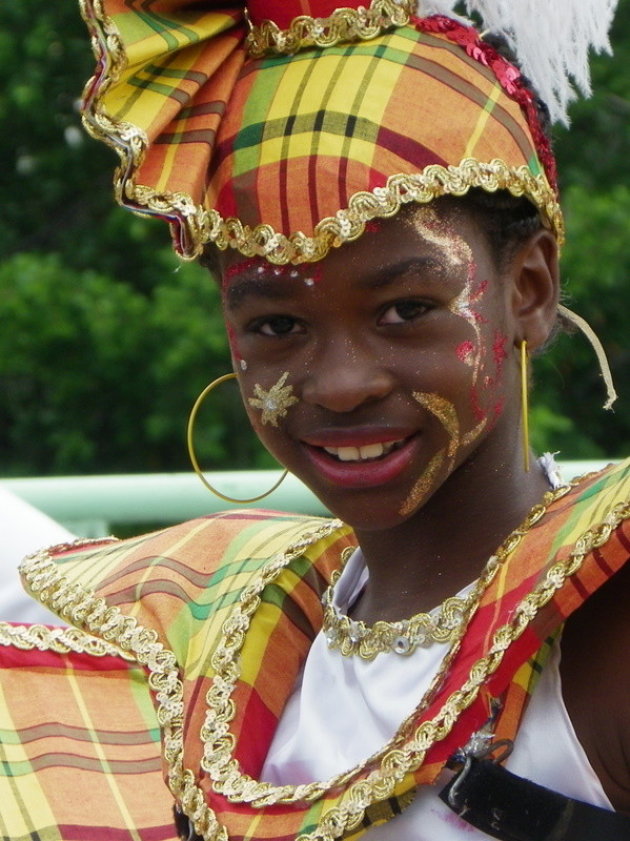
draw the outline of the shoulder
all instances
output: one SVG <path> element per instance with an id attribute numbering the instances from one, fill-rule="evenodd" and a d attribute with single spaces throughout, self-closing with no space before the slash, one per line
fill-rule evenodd
<path id="1" fill-rule="evenodd" d="M 201 622 L 238 599 L 245 588 L 254 583 L 259 584 L 263 569 L 295 565 L 299 578 L 305 578 L 313 568 L 315 577 L 325 582 L 339 562 L 339 547 L 352 541 L 352 531 L 337 521 L 259 510 L 225 512 L 126 540 L 86 541 L 57 546 L 26 559 L 21 566 L 22 578 L 28 591 L 65 621 L 96 634 L 111 622 L 128 626 L 130 619 L 164 637 L 171 626 Z"/>
<path id="2" fill-rule="evenodd" d="M 630 813 L 630 768 L 627 758 L 630 754 L 630 660 L 630 612 L 627 608 L 630 596 L 630 460 L 607 468 L 580 481 L 561 504 L 555 527 L 557 531 L 555 539 L 561 547 L 555 558 L 573 569 L 551 607 L 552 613 L 559 607 L 559 615 L 567 617 L 562 636 L 561 661 L 562 695 L 578 739 L 615 809 Z"/>
<path id="3" fill-rule="evenodd" d="M 147 570 L 161 570 L 162 574 L 171 562 L 180 566 L 184 565 L 198 573 L 210 574 L 231 561 L 245 559 L 262 562 L 300 542 L 307 544 L 321 533 L 333 532 L 343 528 L 338 521 L 262 510 L 235 510 L 199 518 L 153 532 L 122 540 L 111 538 L 92 540 L 75 540 L 47 548 L 25 559 L 20 566 L 21 575 L 27 578 L 36 569 L 46 565 L 55 568 L 67 578 L 87 584 L 93 589 L 103 590 L 109 577 L 121 574 L 131 574 L 144 564 Z"/>
<path id="4" fill-rule="evenodd" d="M 630 563 L 626 563 L 568 619 L 563 633 L 561 670 L 563 698 L 578 738 L 615 809 L 630 814 L 630 702 L 630 610 Z"/>

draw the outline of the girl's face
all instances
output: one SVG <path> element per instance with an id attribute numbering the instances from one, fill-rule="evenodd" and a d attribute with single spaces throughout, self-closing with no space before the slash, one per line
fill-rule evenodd
<path id="1" fill-rule="evenodd" d="M 500 276 L 484 237 L 467 215 L 439 212 L 430 207 L 419 207 L 377 224 L 358 241 L 332 252 L 321 263 L 277 268 L 263 260 L 226 254 L 223 270 L 223 303 L 234 363 L 251 423 L 266 447 L 337 515 L 357 529 L 388 528 L 410 518 L 477 448 L 494 446 L 498 462 L 517 444 L 518 408 L 514 320 L 510 315 L 510 284 Z"/>

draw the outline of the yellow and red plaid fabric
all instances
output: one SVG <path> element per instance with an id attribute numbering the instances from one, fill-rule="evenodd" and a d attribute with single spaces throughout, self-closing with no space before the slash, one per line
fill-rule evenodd
<path id="1" fill-rule="evenodd" d="M 100 67 L 85 91 L 85 122 L 91 132 L 113 145 L 123 159 L 116 186 L 119 200 L 136 210 L 161 215 L 171 221 L 178 250 L 194 256 L 209 241 L 280 262 L 318 260 L 332 247 L 359 235 L 370 218 L 390 216 L 407 200 L 426 202 L 443 193 L 463 194 L 474 185 L 491 191 L 502 187 L 532 200 L 549 226 L 561 237 L 562 220 L 553 187 L 553 163 L 531 108 L 524 107 L 518 72 L 481 43 L 475 31 L 442 18 L 413 20 L 373 38 L 253 59 L 246 56 L 243 8 L 220 8 L 212 2 L 176 0 L 81 0 L 85 17 L 93 33 Z"/>
<path id="2" fill-rule="evenodd" d="M 27 632 L 15 637 L 20 647 L 6 646 L 12 636 L 0 628 L 0 718 L 0 836 L 4 839 L 38 841 L 165 841 L 175 838 L 172 798 L 168 796 L 161 774 L 160 730 L 143 669 L 113 655 L 98 657 L 70 650 L 66 653 L 21 649 Z M 39 634 L 42 646 L 46 645 L 44 636 Z"/>
<path id="3" fill-rule="evenodd" d="M 175 838 L 171 796 L 161 775 L 174 782 L 184 769 L 218 823 L 205 837 L 293 841 L 319 829 L 318 838 L 335 838 L 334 830 L 320 830 L 345 800 L 354 782 L 365 779 L 371 767 L 360 769 L 341 786 L 329 788 L 313 801 L 257 806 L 229 793 L 200 768 L 205 746 L 201 737 L 212 698 L 225 691 L 225 676 L 236 675 L 229 741 L 238 772 L 256 777 L 297 674 L 323 618 L 320 597 L 344 547 L 352 543 L 352 532 L 338 524 L 266 512 L 232 512 L 123 542 L 58 551 L 50 568 L 37 559 L 25 563 L 25 576 L 43 600 L 92 634 L 98 644 L 120 646 L 131 663 L 110 653 L 88 654 L 81 630 L 73 652 L 58 653 L 40 637 L 39 648 L 28 651 L 28 633 L 13 637 L 0 625 L 0 682 L 3 711 L 0 720 L 0 828 L 3 838 L 49 841 L 88 841 Z M 484 662 L 485 676 L 465 707 L 440 732 L 418 768 L 407 771 L 393 789 L 394 801 L 374 802 L 344 837 L 357 837 L 371 824 L 395 815 L 397 802 L 418 785 L 433 781 L 446 760 L 487 719 L 491 698 L 505 698 L 498 733 L 513 736 L 533 682 L 536 653 L 567 616 L 626 562 L 630 551 L 630 465 L 626 464 L 588 478 L 554 503 L 523 539 L 487 590 L 437 697 L 413 722 L 413 728 L 429 721 L 457 693 Z M 264 569 L 269 571 L 245 631 L 234 614 L 250 597 Z M 215 659 L 224 641 L 243 633 L 243 643 L 236 661 Z M 170 686 L 155 680 L 166 651 L 174 652 L 175 672 Z M 181 681 L 182 708 L 169 708 L 163 697 Z M 158 768 L 157 722 L 164 729 L 163 768 Z M 143 644 L 149 680 L 131 653 Z M 519 632 L 508 645 L 506 631 L 522 619 Z M 181 735 L 183 755 L 174 757 L 172 740 Z M 279 562 L 291 544 L 296 548 L 287 563 Z M 192 816 L 200 806 L 187 801 L 184 807 Z M 123 611 L 124 625 L 117 623 L 116 610 Z M 547 592 L 546 601 L 534 602 L 540 592 Z M 406 729 L 399 746 L 412 734 Z"/>

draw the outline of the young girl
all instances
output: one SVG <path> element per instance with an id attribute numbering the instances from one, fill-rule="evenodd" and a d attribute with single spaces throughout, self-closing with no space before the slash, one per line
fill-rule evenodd
<path id="1" fill-rule="evenodd" d="M 628 469 L 622 465 L 562 485 L 551 457 L 533 458 L 526 437 L 528 361 L 570 314 L 559 305 L 558 254 L 563 228 L 543 107 L 520 72 L 469 24 L 443 15 L 415 17 L 405 1 L 375 0 L 371 7 L 251 2 L 245 28 L 242 9 L 178 3 L 117 3 L 83 4 L 102 64 L 87 90 L 86 123 L 122 153 L 117 195 L 132 208 L 169 217 L 180 252 L 203 255 L 220 282 L 234 369 L 250 421 L 264 445 L 341 519 L 330 521 L 255 510 L 233 511 L 123 542 L 58 547 L 24 561 L 26 586 L 75 629 L 3 629 L 5 663 L 24 667 L 4 674 L 3 836 L 10 838 L 70 839 L 135 838 L 276 839 L 503 839 L 629 839 L 630 827 L 628 618 Z M 565 25 L 579 33 L 589 15 L 601 47 L 610 3 L 596 12 L 588 2 Z M 501 5 L 504 25 L 546 65 L 544 45 Z M 567 98 L 559 81 L 543 73 L 539 82 L 557 112 Z M 551 69 L 568 59 L 554 40 L 547 59 Z M 589 44 L 571 43 L 578 64 Z"/>

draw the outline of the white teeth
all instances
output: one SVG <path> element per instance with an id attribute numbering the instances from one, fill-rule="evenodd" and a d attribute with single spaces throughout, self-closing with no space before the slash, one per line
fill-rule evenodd
<path id="1" fill-rule="evenodd" d="M 324 447 L 323 449 L 343 462 L 367 460 L 378 458 L 385 454 L 389 453 L 400 441 L 395 442 L 381 443 L 376 443 L 359 447 L 348 446 L 344 447 Z"/>
<path id="2" fill-rule="evenodd" d="M 385 449 L 382 443 L 378 443 L 365 446 L 359 448 L 360 456 L 363 459 L 373 458 L 377 458 L 381 456 Z"/>
<path id="3" fill-rule="evenodd" d="M 340 447 L 337 451 L 337 457 L 342 461 L 354 461 L 359 460 L 360 456 L 359 448 L 351 447 Z"/>

